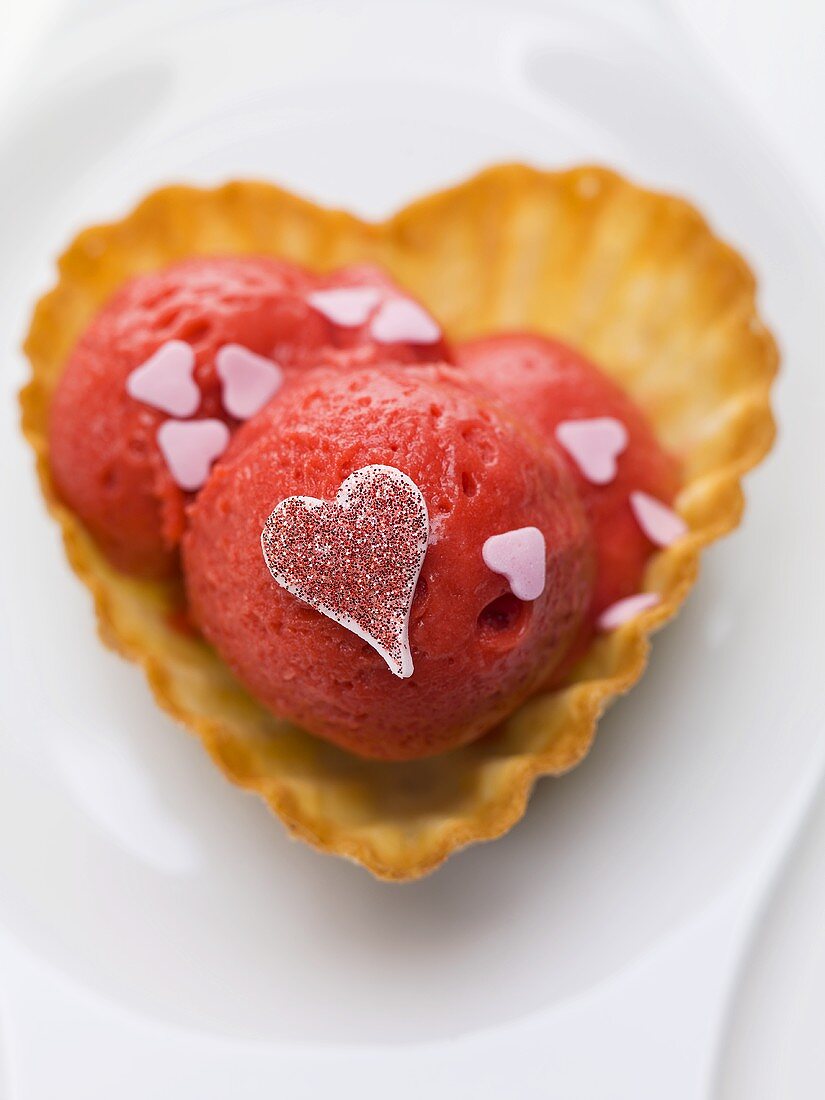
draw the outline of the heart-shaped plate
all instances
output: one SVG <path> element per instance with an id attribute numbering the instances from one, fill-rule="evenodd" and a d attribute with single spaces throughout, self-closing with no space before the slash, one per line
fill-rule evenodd
<path id="1" fill-rule="evenodd" d="M 159 704 L 199 736 L 217 764 L 232 781 L 261 795 L 294 834 L 322 849 L 357 860 L 379 876 L 400 881 L 426 874 L 462 845 L 499 836 L 520 819 L 537 776 L 563 774 L 586 755 L 601 711 L 640 677 L 646 662 L 650 633 L 674 615 L 694 580 L 701 548 L 738 525 L 744 503 L 739 480 L 770 449 L 774 432 L 768 393 L 778 362 L 775 343 L 756 312 L 754 279 L 741 257 L 717 238 L 694 208 L 680 199 L 643 190 L 604 168 L 582 167 L 558 173 L 505 164 L 412 204 L 380 225 L 320 207 L 264 182 L 233 182 L 211 191 L 176 185 L 153 193 L 122 221 L 82 231 L 61 259 L 59 284 L 36 307 L 26 347 L 34 375 L 21 397 L 25 432 L 34 449 L 43 492 L 61 527 L 70 564 L 93 593 L 102 639 L 144 668 Z M 663 443 L 681 456 L 686 481 L 676 503 L 689 534 L 651 558 L 643 587 L 659 595 L 659 603 L 593 643 L 563 689 L 533 697 L 491 736 L 441 757 L 402 765 L 360 760 L 276 719 L 250 698 L 209 646 L 173 626 L 179 586 L 128 579 L 110 566 L 75 516 L 55 500 L 46 438 L 49 402 L 71 347 L 98 308 L 126 279 L 191 254 L 271 253 L 322 271 L 359 260 L 378 263 L 430 309 L 450 337 L 461 339 L 495 331 L 525 329 L 556 335 L 584 351 L 623 386 L 649 414 Z"/>

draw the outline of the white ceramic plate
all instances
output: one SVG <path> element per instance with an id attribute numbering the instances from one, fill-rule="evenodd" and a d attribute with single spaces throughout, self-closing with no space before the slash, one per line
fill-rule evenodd
<path id="1" fill-rule="evenodd" d="M 807 829 L 780 880 L 775 895 L 758 927 L 734 1004 L 731 1021 L 722 1044 L 718 1078 L 718 1100 L 772 1100 L 782 1096 L 798 1100 L 820 1100 L 825 1089 L 825 1049 L 822 1042 L 822 1022 L 825 1016 L 825 798 L 821 796 Z"/>
<path id="2" fill-rule="evenodd" d="M 644 7 L 626 6 L 621 26 L 601 6 L 479 2 L 200 4 L 182 2 L 78 9 L 44 45 L 0 134 L 0 331 L 7 348 L 2 376 L 0 602 L 0 960 L 6 962 L 6 1039 L 17 1097 L 62 1096 L 144 1098 L 163 1072 L 162 1097 L 258 1096 L 262 1081 L 289 1082 L 289 1097 L 339 1096 L 448 1097 L 598 1097 L 695 1096 L 706 1078 L 709 1036 L 694 1021 L 717 1019 L 740 935 L 699 931 L 726 905 L 731 928 L 746 927 L 751 909 L 724 900 L 758 891 L 823 765 L 817 714 L 821 648 L 823 527 L 812 505 L 819 490 L 825 264 L 816 234 L 781 172 L 672 26 Z M 25 372 L 18 345 L 32 301 L 53 280 L 52 259 L 78 227 L 118 215 L 160 182 L 262 175 L 323 201 L 379 217 L 414 196 L 505 158 L 552 166 L 596 160 L 694 199 L 749 257 L 762 278 L 764 310 L 785 348 L 786 370 L 778 395 L 782 435 L 776 454 L 749 482 L 749 511 L 741 531 L 708 554 L 700 582 L 680 618 L 657 639 L 651 666 L 641 685 L 604 720 L 591 758 L 564 781 L 541 783 L 524 822 L 503 840 L 458 855 L 428 881 L 400 888 L 376 883 L 361 870 L 291 843 L 260 805 L 226 784 L 195 743 L 157 711 L 138 672 L 104 651 L 95 636 L 88 596 L 68 571 L 16 427 L 15 392 Z"/>

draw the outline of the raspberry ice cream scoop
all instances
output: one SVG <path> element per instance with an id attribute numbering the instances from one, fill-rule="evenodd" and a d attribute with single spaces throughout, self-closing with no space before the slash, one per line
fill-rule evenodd
<path id="1" fill-rule="evenodd" d="M 460 373 L 448 366 L 385 365 L 344 372 L 321 369 L 305 376 L 239 431 L 194 504 L 183 544 L 184 573 L 192 615 L 203 633 L 256 698 L 275 713 L 358 754 L 390 760 L 420 758 L 466 743 L 493 727 L 536 687 L 566 654 L 591 602 L 594 556 L 590 529 L 565 460 L 543 449 L 499 408 L 465 386 Z M 490 538 L 529 529 L 536 532 L 524 546 L 504 543 L 485 562 L 484 546 Z M 519 599 L 513 590 L 526 567 L 532 600 Z"/>
<path id="2" fill-rule="evenodd" d="M 593 528 L 597 551 L 597 573 L 589 621 L 593 624 L 603 610 L 638 591 L 646 562 L 661 543 L 651 536 L 652 525 L 640 522 L 641 508 L 633 504 L 641 499 L 649 512 L 670 502 L 679 487 L 678 462 L 663 449 L 641 409 L 615 384 L 582 355 L 558 341 L 530 335 L 516 334 L 479 338 L 457 346 L 457 363 L 489 398 L 501 402 L 537 434 L 545 446 L 564 456 Z M 665 508 L 663 512 L 670 527 L 685 526 Z"/>
<path id="3" fill-rule="evenodd" d="M 305 369 L 324 363 L 344 369 L 387 352 L 371 335 L 371 317 L 387 300 L 412 301 L 382 273 L 371 267 L 350 268 L 319 277 L 285 261 L 256 257 L 192 258 L 127 283 L 93 320 L 75 348 L 57 387 L 50 415 L 50 460 L 57 493 L 77 513 L 116 568 L 140 576 L 159 579 L 176 573 L 186 505 L 221 455 L 206 447 L 193 456 L 193 441 L 206 438 L 206 430 L 164 427 L 170 422 L 188 423 L 190 418 L 222 421 L 231 433 Z M 393 345 L 393 356 L 409 363 L 442 355 L 441 337 L 432 343 Z M 334 294 L 338 288 L 368 293 L 367 312 L 357 301 L 336 314 Z M 175 475 L 185 464 L 202 472 L 196 482 Z M 333 294 L 333 308 L 319 309 L 313 293 Z"/>

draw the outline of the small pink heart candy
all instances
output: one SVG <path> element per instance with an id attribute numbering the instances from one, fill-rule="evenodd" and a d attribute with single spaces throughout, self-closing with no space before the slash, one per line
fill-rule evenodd
<path id="1" fill-rule="evenodd" d="M 190 345 L 180 340 L 171 340 L 160 346 L 150 358 L 130 373 L 126 381 L 126 392 L 135 399 L 174 416 L 185 417 L 193 415 L 198 409 L 201 398 L 200 391 L 193 377 L 195 354 Z"/>
<path id="2" fill-rule="evenodd" d="M 441 337 L 441 330 L 433 318 L 419 304 L 408 298 L 394 297 L 384 301 L 371 323 L 371 334 L 377 342 L 385 344 L 404 343 L 426 345 L 436 343 Z"/>
<path id="3" fill-rule="evenodd" d="M 278 364 L 249 350 L 241 345 L 231 343 L 222 346 L 216 354 L 216 369 L 222 384 L 222 403 L 227 413 L 237 419 L 245 420 L 257 413 L 283 385 L 283 374 Z"/>
<path id="4" fill-rule="evenodd" d="M 598 617 L 597 626 L 600 630 L 607 632 L 615 629 L 634 618 L 642 612 L 657 605 L 660 601 L 660 597 L 655 593 L 639 593 L 620 600 L 607 607 Z"/>
<path id="5" fill-rule="evenodd" d="M 687 532 L 687 526 L 683 519 L 665 504 L 645 492 L 635 491 L 630 494 L 630 504 L 639 525 L 646 536 L 658 547 L 667 547 Z"/>
<path id="6" fill-rule="evenodd" d="M 157 441 L 173 479 L 180 488 L 186 491 L 195 491 L 205 483 L 213 463 L 225 450 L 230 438 L 229 428 L 221 421 L 216 419 L 202 419 L 185 421 L 167 420 L 158 428 Z"/>
<path id="7" fill-rule="evenodd" d="M 489 537 L 483 545 L 482 556 L 485 563 L 492 571 L 505 576 L 514 595 L 520 600 L 529 601 L 537 599 L 544 591 L 546 576 L 546 545 L 543 533 L 537 527 L 525 527 Z"/>
<path id="8" fill-rule="evenodd" d="M 575 462 L 583 476 L 593 484 L 602 485 L 610 483 L 616 476 L 618 456 L 627 448 L 628 434 L 625 424 L 613 417 L 600 417 L 587 419 L 561 421 L 554 432 L 559 443 Z"/>
<path id="9" fill-rule="evenodd" d="M 356 328 L 366 323 L 381 298 L 381 293 L 378 289 L 370 287 L 343 287 L 313 292 L 307 296 L 307 300 L 310 306 L 335 325 L 345 328 Z"/>

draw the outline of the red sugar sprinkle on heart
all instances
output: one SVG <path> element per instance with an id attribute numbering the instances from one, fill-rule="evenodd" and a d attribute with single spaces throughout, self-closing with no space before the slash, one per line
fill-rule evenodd
<path id="1" fill-rule="evenodd" d="M 333 502 L 305 496 L 289 497 L 278 504 L 266 521 L 261 538 L 264 560 L 275 581 L 286 590 L 367 642 L 380 654 L 396 677 L 407 678 L 414 672 L 408 637 L 410 607 L 429 540 L 428 510 L 419 488 L 409 477 L 394 467 L 370 464 L 345 478 Z"/>

